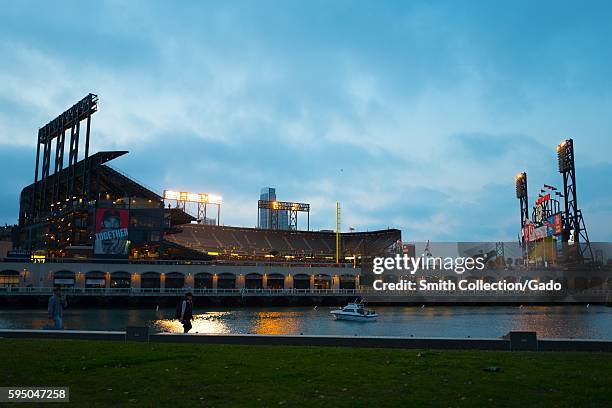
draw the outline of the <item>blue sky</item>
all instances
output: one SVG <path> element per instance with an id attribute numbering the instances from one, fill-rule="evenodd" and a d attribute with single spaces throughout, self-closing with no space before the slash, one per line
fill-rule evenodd
<path id="1" fill-rule="evenodd" d="M 519 212 L 514 190 L 514 176 L 521 170 L 528 171 L 530 196 L 535 198 L 542 184 L 562 185 L 556 166 L 555 147 L 563 138 L 575 138 L 579 199 L 592 240 L 612 240 L 612 156 L 612 46 L 612 5 L 607 2 L 522 1 L 508 2 L 470 1 L 377 2 L 371 1 L 119 2 L 19 2 L 3 3 L 0 25 L 0 223 L 16 222 L 19 190 L 33 179 L 36 130 L 90 91 L 100 96 L 100 109 L 93 119 L 93 150 L 127 149 L 131 152 L 112 165 L 161 193 L 164 188 L 219 193 L 225 198 L 221 221 L 227 225 L 255 226 L 259 188 L 276 186 L 279 198 L 312 203 L 311 224 L 316 228 L 332 228 L 336 200 L 342 203 L 344 229 L 401 228 L 404 240 L 516 240 Z"/>

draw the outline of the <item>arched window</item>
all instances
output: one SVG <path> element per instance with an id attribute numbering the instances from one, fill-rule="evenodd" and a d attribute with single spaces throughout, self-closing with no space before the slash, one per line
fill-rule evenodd
<path id="1" fill-rule="evenodd" d="M 330 289 L 331 287 L 331 278 L 329 275 L 323 274 L 316 274 L 314 278 L 314 289 Z"/>
<path id="2" fill-rule="evenodd" d="M 295 274 L 293 278 L 293 285 L 294 289 L 310 289 L 310 276 L 305 274 Z"/>
<path id="3" fill-rule="evenodd" d="M 276 273 L 267 276 L 267 288 L 270 289 L 284 289 L 284 285 L 285 279 L 284 275 Z"/>
<path id="4" fill-rule="evenodd" d="M 183 274 L 176 272 L 171 272 L 165 275 L 165 288 L 170 289 L 179 289 L 184 287 L 185 283 L 185 277 Z"/>
<path id="5" fill-rule="evenodd" d="M 106 284 L 105 273 L 101 271 L 91 271 L 86 273 L 85 288 L 105 288 Z"/>
<path id="6" fill-rule="evenodd" d="M 235 289 L 236 287 L 236 278 L 234 274 L 230 273 L 222 273 L 218 275 L 217 284 L 217 288 L 220 289 Z"/>
<path id="7" fill-rule="evenodd" d="M 196 273 L 194 276 L 194 288 L 197 289 L 212 289 L 213 287 L 213 275 L 210 273 L 203 272 L 205 273 Z"/>
<path id="8" fill-rule="evenodd" d="M 53 282 L 54 286 L 59 286 L 63 287 L 70 288 L 74 287 L 75 283 L 75 276 L 74 272 L 68 271 L 58 271 L 53 274 Z"/>
<path id="9" fill-rule="evenodd" d="M 262 289 L 263 287 L 263 279 L 262 275 L 255 273 L 250 273 L 245 276 L 245 288 L 248 289 Z"/>
<path id="10" fill-rule="evenodd" d="M 161 286 L 160 281 L 160 274 L 156 272 L 147 272 L 142 274 L 141 275 L 141 288 L 146 289 L 153 289 L 157 288 L 158 290 Z"/>
<path id="11" fill-rule="evenodd" d="M 111 273 L 110 288 L 119 289 L 126 289 L 131 287 L 131 275 L 127 272 L 118 271 Z"/>
<path id="12" fill-rule="evenodd" d="M 352 290 L 356 289 L 356 278 L 355 276 L 347 275 L 341 275 L 339 278 L 339 288 L 342 289 L 352 289 Z"/>

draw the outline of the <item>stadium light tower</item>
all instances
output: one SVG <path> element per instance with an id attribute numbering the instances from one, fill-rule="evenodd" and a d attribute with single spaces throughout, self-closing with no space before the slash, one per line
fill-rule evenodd
<path id="1" fill-rule="evenodd" d="M 274 230 L 279 229 L 279 222 L 278 220 L 279 212 L 286 211 L 289 215 L 289 230 L 298 230 L 298 212 L 307 212 L 307 229 L 309 232 L 309 220 L 310 204 L 306 203 L 290 202 L 271 200 L 258 200 L 258 222 L 260 218 L 262 210 L 269 210 L 270 214 L 270 229 Z"/>
<path id="2" fill-rule="evenodd" d="M 516 177 L 516 196 L 520 202 L 521 226 L 521 231 L 525 225 L 525 223 L 529 218 L 528 196 L 527 185 L 527 172 L 520 172 Z"/>
<path id="3" fill-rule="evenodd" d="M 570 138 L 561 142 L 557 147 L 558 169 L 563 178 L 563 195 L 565 199 L 564 210 L 564 219 L 563 242 L 571 242 L 573 236 L 573 242 L 577 250 L 577 262 L 582 263 L 586 260 L 594 260 L 593 255 L 583 217 L 577 203 L 576 178 L 573 139 Z M 584 242 L 584 246 L 580 244 L 581 240 Z"/>
<path id="4" fill-rule="evenodd" d="M 163 197 L 166 200 L 176 201 L 176 206 L 186 212 L 186 203 L 193 203 L 197 204 L 197 217 L 198 222 L 206 223 L 207 219 L 207 207 L 209 204 L 217 206 L 217 217 L 216 224 L 220 226 L 220 210 L 222 202 L 222 197 L 217 195 L 205 193 L 197 193 L 181 192 L 170 190 L 164 190 Z"/>

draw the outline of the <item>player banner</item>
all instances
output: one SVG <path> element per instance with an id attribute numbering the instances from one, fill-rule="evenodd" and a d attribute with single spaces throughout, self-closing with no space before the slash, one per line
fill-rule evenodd
<path id="1" fill-rule="evenodd" d="M 128 233 L 128 223 L 129 215 L 128 210 L 122 209 L 99 209 L 96 211 L 95 230 L 95 235 L 94 254 L 99 255 L 119 255 L 124 256 L 128 255 L 129 246 Z"/>

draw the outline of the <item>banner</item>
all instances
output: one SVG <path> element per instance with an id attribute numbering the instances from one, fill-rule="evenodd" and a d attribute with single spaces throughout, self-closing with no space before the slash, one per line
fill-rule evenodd
<path id="1" fill-rule="evenodd" d="M 554 229 L 554 235 L 558 235 L 562 234 L 563 230 L 562 216 L 559 212 L 559 214 L 554 215 L 554 223 L 553 221 Z"/>
<path id="2" fill-rule="evenodd" d="M 114 255 L 127 256 L 129 247 L 128 234 L 128 223 L 129 215 L 128 210 L 122 209 L 99 209 L 96 211 L 94 255 Z"/>

